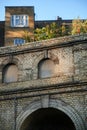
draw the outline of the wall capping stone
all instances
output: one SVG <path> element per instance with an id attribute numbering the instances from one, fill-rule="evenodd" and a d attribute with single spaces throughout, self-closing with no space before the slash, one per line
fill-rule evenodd
<path id="1" fill-rule="evenodd" d="M 39 51 L 46 49 L 49 49 L 47 50 L 54 48 L 59 47 L 57 48 L 63 47 L 67 47 L 75 45 L 80 44 L 83 42 L 83 43 L 87 43 L 87 34 L 82 34 L 84 35 L 73 35 L 67 36 L 56 38 L 45 40 L 33 42 L 23 44 L 25 45 L 15 46 L 10 46 L 0 47 L 0 56 L 16 55 L 19 54 L 28 53 L 32 52 Z"/>

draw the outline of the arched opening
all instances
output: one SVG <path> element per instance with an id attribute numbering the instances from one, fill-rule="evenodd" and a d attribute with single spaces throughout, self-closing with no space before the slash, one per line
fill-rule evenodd
<path id="1" fill-rule="evenodd" d="M 39 64 L 38 65 L 38 77 L 41 78 L 53 77 L 55 73 L 55 66 L 54 62 L 50 59 L 46 58 L 48 59 L 45 59 L 41 60 Z"/>
<path id="2" fill-rule="evenodd" d="M 74 124 L 70 118 L 63 112 L 55 108 L 42 108 L 40 109 L 39 109 L 31 113 L 24 121 L 21 126 L 20 130 L 76 130 Z"/>
<path id="3" fill-rule="evenodd" d="M 18 69 L 16 65 L 12 63 L 9 64 L 8 64 L 3 68 L 2 77 L 2 82 L 6 83 L 15 82 L 17 81 L 18 77 Z"/>

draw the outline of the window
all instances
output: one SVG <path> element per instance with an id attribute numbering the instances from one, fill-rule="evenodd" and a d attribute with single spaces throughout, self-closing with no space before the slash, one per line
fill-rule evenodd
<path id="1" fill-rule="evenodd" d="M 6 65 L 3 69 L 3 74 L 2 72 L 3 76 L 3 82 L 5 83 L 16 82 L 18 78 L 18 69 L 16 65 L 14 64 L 10 64 Z"/>
<path id="2" fill-rule="evenodd" d="M 20 38 L 16 38 L 15 40 L 14 38 L 14 45 L 21 45 L 25 43 L 25 40 Z"/>
<path id="3" fill-rule="evenodd" d="M 11 18 L 11 27 L 28 27 L 28 15 L 12 15 Z"/>

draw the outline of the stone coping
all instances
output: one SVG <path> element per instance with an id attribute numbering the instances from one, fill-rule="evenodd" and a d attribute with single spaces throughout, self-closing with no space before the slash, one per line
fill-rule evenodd
<path id="1" fill-rule="evenodd" d="M 27 81 L 16 82 L 12 83 L 4 83 L 0 84 L 0 95 L 4 94 L 2 93 L 7 93 L 12 92 L 12 93 L 16 92 L 18 93 L 20 91 L 24 91 L 22 92 L 26 91 L 30 90 L 28 91 L 36 90 L 34 91 L 44 89 L 48 89 L 56 87 L 56 89 L 58 88 L 65 87 L 69 87 L 75 85 L 73 86 L 81 84 L 83 85 L 87 85 L 87 82 L 77 81 L 73 81 L 73 78 L 71 77 L 65 76 L 61 76 L 63 77 L 56 77 L 43 79 L 39 79 Z M 86 88 L 87 90 L 87 87 Z"/>
<path id="2" fill-rule="evenodd" d="M 28 89 L 32 89 L 36 88 L 34 89 L 45 87 L 46 88 L 47 87 L 56 85 L 68 82 L 72 82 L 72 77 L 67 76 L 64 76 L 60 77 L 55 77 L 42 79 L 38 79 L 26 81 L 15 82 L 11 83 L 1 83 L 0 86 L 0 92 L 7 91 L 15 91 L 16 90 L 17 91 L 21 89 L 21 90 Z"/>
<path id="3" fill-rule="evenodd" d="M 26 43 L 23 45 L 15 46 L 17 45 L 10 46 L 0 47 L 0 55 L 2 56 L 3 55 L 16 54 L 20 53 L 29 52 L 39 49 L 40 50 L 42 48 L 47 48 L 51 47 L 58 46 L 60 47 L 61 45 L 61 47 L 65 45 L 65 46 L 69 46 L 73 44 L 70 43 L 76 44 L 76 42 L 84 41 L 87 40 L 87 32 L 86 34 L 78 35 L 73 35 L 61 37 L 49 39 L 47 40 L 38 41 L 34 42 Z"/>

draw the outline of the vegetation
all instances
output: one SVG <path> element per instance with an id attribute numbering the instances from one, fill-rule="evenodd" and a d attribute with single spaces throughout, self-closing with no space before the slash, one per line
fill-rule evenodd
<path id="1" fill-rule="evenodd" d="M 72 23 L 72 27 L 71 32 L 72 36 L 74 34 L 80 34 L 87 33 L 87 20 L 83 21 L 78 18 L 78 19 L 73 20 Z"/>
<path id="2" fill-rule="evenodd" d="M 22 36 L 22 37 L 26 42 L 30 42 L 33 41 L 33 37 L 31 38 L 29 31 L 27 31 L 25 30 Z"/>
<path id="3" fill-rule="evenodd" d="M 23 39 L 27 42 L 30 42 L 30 36 L 28 31 L 24 31 L 23 35 Z"/>
<path id="4" fill-rule="evenodd" d="M 69 26 L 64 23 L 60 26 L 59 26 L 55 23 L 51 23 L 51 24 L 46 26 L 42 28 L 36 28 L 34 31 L 34 39 L 31 39 L 31 38 L 28 31 L 24 31 L 24 33 L 23 38 L 27 41 L 25 42 L 36 41 L 43 40 L 47 39 L 54 38 L 62 36 L 71 35 L 80 34 L 87 33 L 87 20 L 84 21 L 79 19 L 78 17 L 78 19 L 74 19 L 72 22 L 71 26 Z"/>
<path id="5" fill-rule="evenodd" d="M 57 24 L 53 22 L 52 24 L 45 26 L 47 27 L 39 28 L 35 29 L 34 37 L 35 39 L 34 38 L 35 41 L 48 39 L 53 38 L 59 37 L 62 36 L 69 35 L 69 27 L 64 25 L 66 24 L 64 23 L 63 22 L 62 26 L 58 26 Z"/>
<path id="6" fill-rule="evenodd" d="M 56 23 L 52 23 L 51 25 L 47 25 L 46 27 L 40 28 L 35 29 L 35 33 L 34 34 L 35 38 L 34 36 L 35 40 L 35 41 L 48 39 L 58 37 L 60 29 L 60 27 L 58 27 Z"/>

